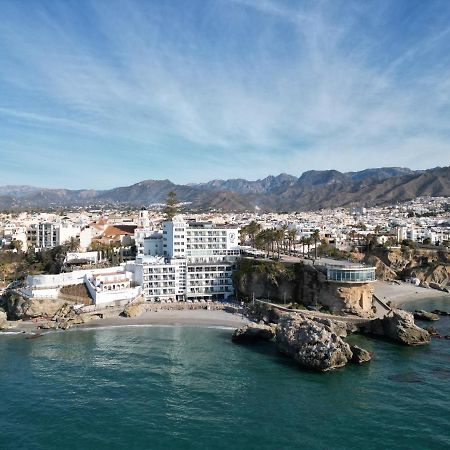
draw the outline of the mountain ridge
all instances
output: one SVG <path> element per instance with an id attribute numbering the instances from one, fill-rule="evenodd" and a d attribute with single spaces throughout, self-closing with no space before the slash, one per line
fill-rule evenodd
<path id="1" fill-rule="evenodd" d="M 0 209 L 21 209 L 115 204 L 139 206 L 165 202 L 168 192 L 175 191 L 180 201 L 191 203 L 193 209 L 221 209 L 227 211 L 251 211 L 257 208 L 269 211 L 287 211 L 317 209 L 342 206 L 369 206 L 407 200 L 419 196 L 450 196 L 450 167 L 446 167 L 415 171 L 399 167 L 384 167 L 353 172 L 340 172 L 336 170 L 312 170 L 304 172 L 299 178 L 285 173 L 252 181 L 240 178 L 224 180 L 215 179 L 205 183 L 189 184 L 176 184 L 169 180 L 143 180 L 129 186 L 122 186 L 106 190 L 83 189 L 75 190 L 42 188 L 30 186 L 0 186 Z"/>

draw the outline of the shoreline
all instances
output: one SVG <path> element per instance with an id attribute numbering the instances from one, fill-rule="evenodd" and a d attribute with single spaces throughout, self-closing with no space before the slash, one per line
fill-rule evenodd
<path id="1" fill-rule="evenodd" d="M 139 316 L 130 318 L 124 317 L 116 317 L 92 320 L 83 324 L 73 325 L 70 330 L 83 329 L 94 329 L 135 326 L 181 326 L 204 327 L 218 327 L 237 328 L 251 321 L 240 314 L 228 312 L 221 310 L 206 310 L 202 309 L 194 310 L 185 310 L 169 310 L 149 311 L 145 312 Z M 39 322 L 28 321 L 18 323 L 16 326 L 1 331 L 0 334 L 11 335 L 24 334 L 28 335 L 37 334 L 46 334 L 57 330 L 38 329 Z"/>
<path id="2" fill-rule="evenodd" d="M 138 316 L 129 318 L 119 316 L 89 321 L 83 324 L 73 325 L 70 329 L 88 329 L 135 326 L 181 326 L 204 327 L 218 327 L 237 328 L 250 322 L 248 318 L 238 313 L 228 312 L 222 309 L 213 310 L 199 309 L 161 309 L 146 311 Z M 424 288 L 403 282 L 399 284 L 393 282 L 378 281 L 374 282 L 374 293 L 377 297 L 386 302 L 391 301 L 394 306 L 401 307 L 412 302 L 417 302 L 417 307 L 420 308 L 420 300 L 428 300 L 442 298 L 447 299 L 450 308 L 450 294 L 433 289 Z M 51 330 L 37 328 L 42 321 L 27 320 L 16 323 L 10 322 L 11 326 L 2 330 L 0 334 L 11 335 L 24 334 L 28 335 L 39 334 L 44 334 Z"/>
<path id="3" fill-rule="evenodd" d="M 383 301 L 387 302 L 390 301 L 396 306 L 400 307 L 405 303 L 436 298 L 441 298 L 448 297 L 449 304 L 450 306 L 450 294 L 435 289 L 419 287 L 408 283 L 402 282 L 399 284 L 393 282 L 381 281 L 376 281 L 374 284 L 374 294 Z"/>
<path id="4" fill-rule="evenodd" d="M 73 327 L 73 329 L 78 328 L 97 328 L 105 326 L 109 327 L 135 325 L 157 325 L 180 326 L 215 326 L 238 327 L 250 321 L 246 318 L 239 314 L 227 312 L 223 310 L 206 310 L 170 310 L 148 311 L 136 317 L 129 318 L 123 317 L 118 317 L 95 320 Z"/>

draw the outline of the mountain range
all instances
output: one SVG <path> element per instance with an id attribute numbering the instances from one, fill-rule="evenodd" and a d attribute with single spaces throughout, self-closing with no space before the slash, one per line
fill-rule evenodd
<path id="1" fill-rule="evenodd" d="M 142 206 L 165 202 L 168 192 L 175 191 L 180 202 L 190 202 L 192 209 L 212 209 L 228 211 L 253 211 L 257 208 L 269 211 L 283 211 L 310 210 L 343 206 L 371 206 L 409 200 L 419 196 L 450 196 L 450 167 L 414 171 L 406 168 L 388 167 L 343 173 L 335 170 L 313 170 L 305 172 L 299 177 L 283 174 L 253 181 L 243 179 L 213 180 L 205 183 L 181 185 L 173 183 L 169 180 L 147 180 L 128 186 L 105 190 L 88 190 L 49 189 L 30 186 L 0 186 L 0 210 L 81 206 L 125 205 Z"/>

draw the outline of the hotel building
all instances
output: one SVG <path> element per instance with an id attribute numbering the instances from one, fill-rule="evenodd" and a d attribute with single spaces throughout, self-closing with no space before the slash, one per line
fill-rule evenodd
<path id="1" fill-rule="evenodd" d="M 136 282 L 142 286 L 144 296 L 150 301 L 173 300 L 224 300 L 233 294 L 232 275 L 234 264 L 240 253 L 238 234 L 238 228 L 225 226 L 215 226 L 210 222 L 185 221 L 180 218 L 176 218 L 172 221 L 163 222 L 163 231 L 144 238 L 143 254 L 137 257 L 135 267 L 135 274 Z"/>

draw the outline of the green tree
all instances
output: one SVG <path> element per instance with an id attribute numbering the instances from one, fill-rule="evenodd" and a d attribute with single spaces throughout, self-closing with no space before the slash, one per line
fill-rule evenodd
<path id="1" fill-rule="evenodd" d="M 297 231 L 294 229 L 292 229 L 288 231 L 288 238 L 289 254 L 291 254 L 292 249 L 293 245 L 295 248 L 295 243 L 297 236 Z"/>
<path id="2" fill-rule="evenodd" d="M 76 237 L 71 237 L 68 241 L 64 242 L 66 243 L 64 244 L 69 252 L 74 252 L 78 251 L 80 243 L 79 239 L 75 238 Z"/>
<path id="3" fill-rule="evenodd" d="M 167 196 L 166 205 L 163 211 L 166 217 L 166 221 L 171 221 L 175 215 L 176 216 L 178 214 L 179 210 L 176 192 L 172 191 L 170 191 Z"/>
<path id="4" fill-rule="evenodd" d="M 18 252 L 22 250 L 22 246 L 23 244 L 21 240 L 17 240 L 13 239 L 10 245 L 11 250 L 12 249 L 18 251 Z"/>
<path id="5" fill-rule="evenodd" d="M 278 229 L 273 230 L 273 238 L 276 244 L 278 258 L 280 258 L 281 249 L 285 238 L 285 230 L 283 227 Z"/>
<path id="6" fill-rule="evenodd" d="M 314 230 L 314 231 L 312 235 L 312 238 L 314 242 L 315 248 L 315 259 L 317 259 L 317 242 L 320 241 L 320 234 L 318 229 Z"/>
<path id="7" fill-rule="evenodd" d="M 244 244 L 248 237 L 249 241 L 250 239 L 250 243 L 254 248 L 255 244 L 255 239 L 257 235 L 261 232 L 261 225 L 255 221 L 251 221 L 248 225 L 243 226 L 240 231 L 241 237 L 241 243 Z"/>
<path id="8" fill-rule="evenodd" d="M 310 237 L 306 237 L 304 242 L 307 246 L 307 253 L 309 257 L 310 255 L 310 247 L 312 243 L 312 238 Z"/>
<path id="9" fill-rule="evenodd" d="M 305 257 L 305 247 L 307 244 L 307 240 L 308 238 L 304 236 L 302 236 L 300 240 L 300 242 L 302 245 L 302 256 Z"/>

